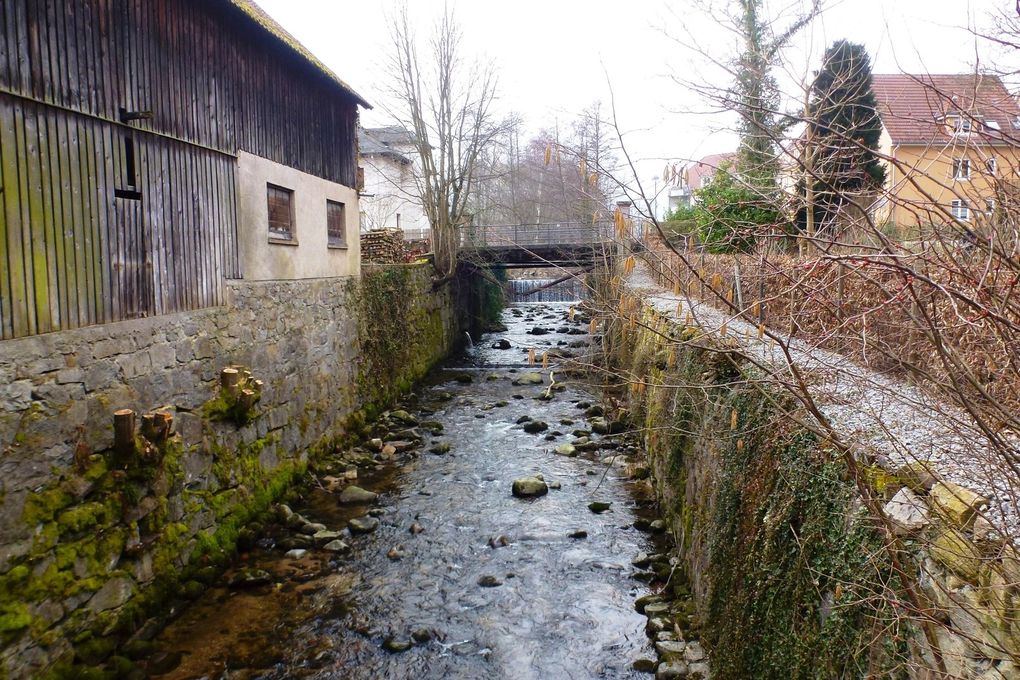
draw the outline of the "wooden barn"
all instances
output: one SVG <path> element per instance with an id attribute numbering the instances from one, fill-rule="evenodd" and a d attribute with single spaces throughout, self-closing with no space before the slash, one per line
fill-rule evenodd
<path id="1" fill-rule="evenodd" d="M 223 304 L 229 279 L 269 280 L 357 274 L 357 109 L 367 103 L 249 0 L 3 0 L 0 4 L 0 338 L 5 339 Z"/>

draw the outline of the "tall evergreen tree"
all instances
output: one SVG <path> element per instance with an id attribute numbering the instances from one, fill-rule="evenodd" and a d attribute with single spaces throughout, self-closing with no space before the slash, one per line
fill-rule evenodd
<path id="1" fill-rule="evenodd" d="M 864 192 L 880 188 L 885 180 L 885 169 L 876 154 L 882 128 L 872 87 L 872 72 L 870 59 L 863 45 L 839 40 L 825 51 L 822 67 L 813 83 L 808 111 L 804 162 L 810 176 L 814 176 L 811 202 L 814 206 L 815 228 L 833 232 L 840 208 Z M 806 221 L 806 207 L 802 212 L 802 219 Z"/>

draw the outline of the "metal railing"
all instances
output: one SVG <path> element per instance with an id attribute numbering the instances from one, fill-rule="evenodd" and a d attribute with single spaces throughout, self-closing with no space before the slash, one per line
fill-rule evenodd
<path id="1" fill-rule="evenodd" d="M 610 239 L 612 232 L 612 223 L 568 222 L 564 223 L 497 225 L 470 225 L 460 229 L 460 247 L 466 249 L 493 248 L 571 246 L 601 243 Z"/>

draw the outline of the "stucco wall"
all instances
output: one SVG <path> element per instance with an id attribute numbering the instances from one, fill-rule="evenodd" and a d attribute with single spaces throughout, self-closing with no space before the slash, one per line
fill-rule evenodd
<path id="1" fill-rule="evenodd" d="M 299 279 L 358 275 L 360 264 L 359 239 L 359 202 L 356 190 L 242 151 L 238 157 L 238 238 L 242 278 L 255 281 Z M 268 229 L 267 182 L 293 191 L 295 244 L 271 243 Z M 326 220 L 326 200 L 344 202 L 347 248 L 329 247 Z"/>
<path id="2" fill-rule="evenodd" d="M 1015 176 L 1020 154 L 1016 149 L 1000 146 L 994 147 L 962 139 L 956 144 L 944 147 L 929 147 L 918 145 L 889 145 L 881 151 L 894 154 L 898 167 L 888 167 L 889 180 L 887 184 L 893 196 L 887 211 L 880 216 L 902 227 L 915 227 L 949 222 L 950 207 L 952 200 L 965 200 L 971 210 L 970 223 L 980 225 L 986 218 L 985 199 L 995 198 L 995 185 L 998 180 Z M 952 177 L 953 159 L 969 159 L 971 164 L 971 179 L 957 180 Z M 997 162 L 997 171 L 993 176 L 987 172 L 985 161 L 993 156 Z"/>
<path id="3" fill-rule="evenodd" d="M 397 214 L 400 228 L 413 231 L 427 229 L 429 224 L 421 205 L 414 197 L 417 191 L 414 180 L 413 166 L 401 163 L 387 156 L 372 154 L 363 157 L 361 161 L 365 171 L 365 182 L 364 195 L 361 199 L 362 229 L 397 228 Z"/>

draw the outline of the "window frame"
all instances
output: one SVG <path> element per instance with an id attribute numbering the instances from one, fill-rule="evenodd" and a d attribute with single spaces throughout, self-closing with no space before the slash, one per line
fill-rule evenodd
<path id="1" fill-rule="evenodd" d="M 966 201 L 959 199 L 955 199 L 951 201 L 951 213 L 953 218 L 962 222 L 970 222 L 970 209 Z"/>
<path id="2" fill-rule="evenodd" d="M 985 206 L 985 212 L 986 216 L 992 216 L 995 212 L 996 206 L 996 202 L 994 198 L 984 198 Z"/>
<path id="3" fill-rule="evenodd" d="M 267 231 L 269 243 L 283 245 L 298 245 L 297 234 L 295 199 L 295 191 L 287 187 L 270 182 L 266 182 Z M 286 233 L 273 229 L 272 210 L 270 203 L 273 191 L 284 192 L 288 197 L 288 201 L 290 228 Z"/>
<path id="4" fill-rule="evenodd" d="M 955 180 L 971 180 L 971 161 L 967 158 L 952 159 L 952 178 Z M 961 172 L 965 169 L 965 173 Z"/>
<path id="5" fill-rule="evenodd" d="M 343 201 L 339 201 L 331 199 L 326 199 L 326 224 L 327 248 L 332 249 L 348 249 L 346 215 L 346 205 Z M 336 241 L 331 231 L 330 220 L 331 210 L 332 206 L 339 206 L 342 231 L 342 240 Z"/>
<path id="6" fill-rule="evenodd" d="M 998 168 L 997 165 L 997 158 L 993 156 L 985 160 L 985 164 L 988 174 L 992 176 L 996 176 Z"/>

